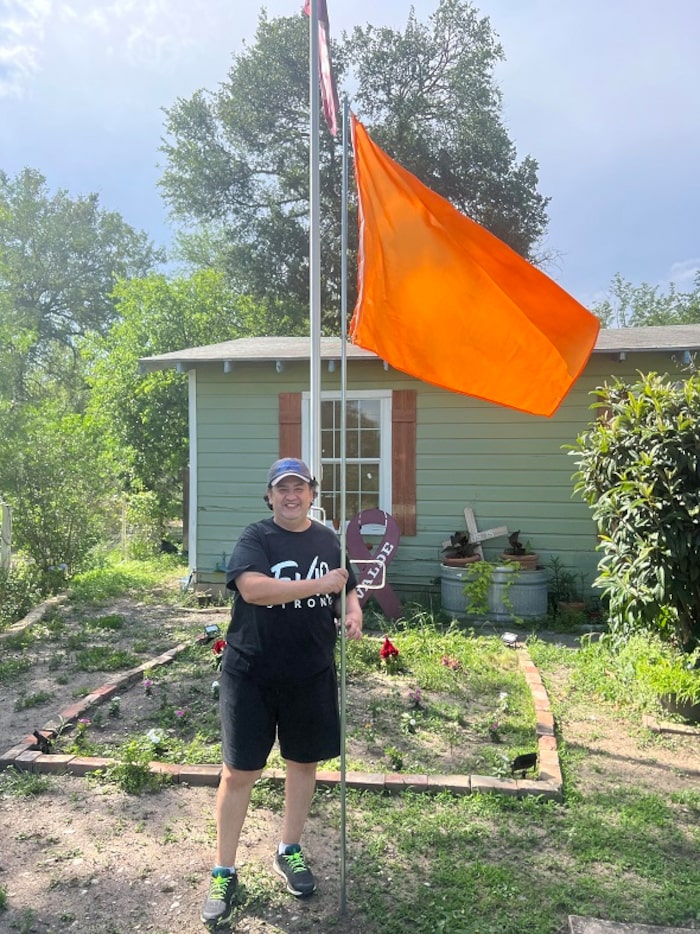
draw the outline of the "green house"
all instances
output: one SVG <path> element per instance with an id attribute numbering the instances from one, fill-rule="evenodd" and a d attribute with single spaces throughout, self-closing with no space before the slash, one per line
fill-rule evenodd
<path id="1" fill-rule="evenodd" d="M 465 529 L 464 507 L 472 508 L 480 531 L 506 526 L 539 553 L 542 564 L 556 556 L 592 581 L 596 570 L 596 532 L 587 506 L 573 495 L 571 478 L 575 465 L 562 446 L 571 444 L 594 416 L 592 390 L 616 376 L 635 381 L 638 372 L 656 372 L 682 379 L 700 346 L 700 325 L 602 330 L 585 370 L 553 418 L 533 416 L 446 391 L 393 370 L 373 354 L 353 346 L 347 346 L 346 517 L 375 506 L 394 516 L 401 531 L 401 542 L 387 575 L 392 586 L 402 597 L 423 599 L 438 592 L 441 544 L 453 532 Z M 223 571 L 234 543 L 245 525 L 268 514 L 263 499 L 267 467 L 279 456 L 308 456 L 310 339 L 264 337 L 241 339 L 142 358 L 142 372 L 174 367 L 188 375 L 190 432 L 188 551 L 193 584 L 200 589 L 223 585 Z M 337 525 L 340 514 L 340 450 L 341 346 L 338 338 L 321 339 L 322 518 Z M 501 537 L 484 542 L 485 557 L 495 557 L 508 543 Z"/>

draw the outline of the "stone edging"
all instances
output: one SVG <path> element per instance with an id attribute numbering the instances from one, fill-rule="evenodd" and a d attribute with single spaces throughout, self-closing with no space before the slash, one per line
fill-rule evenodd
<path id="1" fill-rule="evenodd" d="M 538 779 L 507 779 L 478 775 L 427 775 L 404 773 L 374 773 L 346 772 L 344 786 L 357 789 L 396 793 L 408 790 L 419 792 L 434 792 L 446 790 L 459 794 L 497 792 L 518 797 L 535 796 L 558 801 L 562 800 L 562 776 L 550 702 L 539 673 L 523 643 L 518 643 L 516 647 L 519 665 L 532 694 L 535 709 L 539 770 Z M 82 776 L 113 764 L 114 759 L 62 754 L 41 753 L 36 736 L 30 734 L 0 755 L 0 771 L 10 767 L 38 774 L 67 774 Z M 180 645 L 106 683 L 80 700 L 59 712 L 57 718 L 48 722 L 37 732 L 49 741 L 54 738 L 63 726 L 84 716 L 90 708 L 108 700 L 155 667 L 171 663 L 189 645 Z M 153 761 L 149 764 L 151 773 L 169 776 L 173 783 L 195 786 L 218 786 L 222 766 L 212 764 L 186 765 Z M 317 785 L 334 788 L 344 782 L 340 771 L 318 771 Z M 281 783 L 284 779 L 284 769 L 266 769 L 261 778 Z"/>

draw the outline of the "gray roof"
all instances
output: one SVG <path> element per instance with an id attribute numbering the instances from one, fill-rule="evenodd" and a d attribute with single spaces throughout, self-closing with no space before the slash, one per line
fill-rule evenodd
<path id="1" fill-rule="evenodd" d="M 311 345 L 309 337 L 251 337 L 140 358 L 140 371 L 147 372 L 174 367 L 189 369 L 199 364 L 209 363 L 262 362 L 270 361 L 309 360 Z M 659 351 L 671 353 L 700 350 L 700 324 L 616 329 L 601 329 L 593 352 L 614 354 Z M 341 342 L 338 337 L 321 338 L 321 357 L 322 361 L 341 360 Z M 346 347 L 347 359 L 376 360 L 376 354 L 348 343 Z"/>

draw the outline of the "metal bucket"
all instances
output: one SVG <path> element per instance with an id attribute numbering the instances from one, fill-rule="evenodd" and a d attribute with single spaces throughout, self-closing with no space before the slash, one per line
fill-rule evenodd
<path id="1" fill-rule="evenodd" d="M 547 612 L 548 576 L 546 569 L 524 570 L 508 565 L 494 567 L 492 579 L 488 594 L 489 617 L 495 621 L 509 622 L 517 618 L 527 619 L 545 616 Z M 469 615 L 467 609 L 468 598 L 464 593 L 464 585 L 470 574 L 470 567 L 453 567 L 440 564 L 441 586 L 441 603 L 444 610 L 458 619 L 466 619 Z"/>

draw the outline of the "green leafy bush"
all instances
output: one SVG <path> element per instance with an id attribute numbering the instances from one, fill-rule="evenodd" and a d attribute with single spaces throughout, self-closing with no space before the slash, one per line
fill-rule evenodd
<path id="1" fill-rule="evenodd" d="M 24 617 L 42 598 L 42 594 L 37 574 L 32 567 L 25 565 L 18 565 L 7 571 L 0 569 L 0 631 L 6 628 Z"/>
<path id="2" fill-rule="evenodd" d="M 572 451 L 577 459 L 575 489 L 591 507 L 599 531 L 601 556 L 597 583 L 609 597 L 609 618 L 612 629 L 623 638 L 637 630 L 653 630 L 691 652 L 700 642 L 700 473 L 700 378 L 694 376 L 679 384 L 652 372 L 631 385 L 619 380 L 596 391 L 598 417 L 580 437 Z"/>

